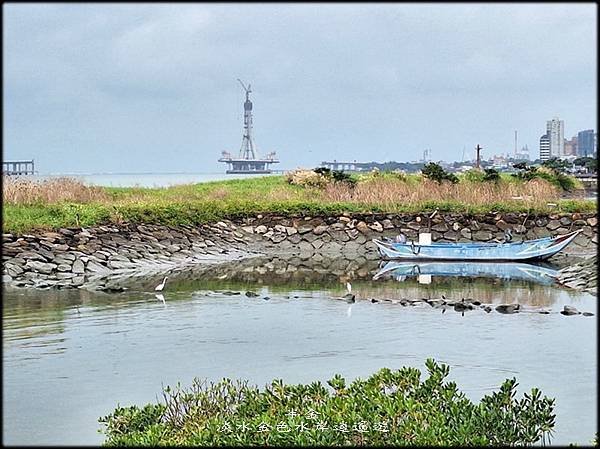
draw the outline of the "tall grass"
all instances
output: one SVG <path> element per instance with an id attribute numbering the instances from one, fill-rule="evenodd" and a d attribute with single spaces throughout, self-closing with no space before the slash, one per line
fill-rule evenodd
<path id="1" fill-rule="evenodd" d="M 3 232 L 24 232 L 34 229 L 52 229 L 71 226 L 90 226 L 104 222 L 137 221 L 175 225 L 182 224 L 197 224 L 225 218 L 245 217 L 263 213 L 314 215 L 336 214 L 346 212 L 414 213 L 438 208 L 443 211 L 478 213 L 490 211 L 549 211 L 582 212 L 595 210 L 595 203 L 575 200 L 560 200 L 560 190 L 547 181 L 540 179 L 528 181 L 502 179 L 496 183 L 461 180 L 456 184 L 433 182 L 414 175 L 381 174 L 377 176 L 360 176 L 354 188 L 345 182 L 331 182 L 324 188 L 290 185 L 283 176 L 221 181 L 159 188 L 139 188 L 91 187 L 73 179 L 65 178 L 36 181 L 9 178 L 5 176 L 3 184 Z M 551 208 L 546 204 L 555 203 Z"/>
<path id="2" fill-rule="evenodd" d="M 413 205 L 431 201 L 446 202 L 454 202 L 473 205 L 482 205 L 506 202 L 518 202 L 529 206 L 542 205 L 560 199 L 560 192 L 558 188 L 546 181 L 538 179 L 523 183 L 494 182 L 473 182 L 465 181 L 455 184 L 445 182 L 441 184 L 425 179 L 417 184 L 409 183 L 387 179 L 375 179 L 369 182 L 359 183 L 355 188 L 341 183 L 329 184 L 324 191 L 323 200 L 385 205 L 392 205 L 400 203 L 407 205 Z"/>
<path id="3" fill-rule="evenodd" d="M 21 178 L 15 178 L 4 176 L 3 181 L 2 198 L 4 204 L 24 205 L 43 204 L 50 204 L 64 202 L 89 203 L 92 202 L 103 202 L 109 200 L 109 196 L 102 187 L 88 186 L 81 182 L 74 179 L 65 177 L 38 181 Z"/>

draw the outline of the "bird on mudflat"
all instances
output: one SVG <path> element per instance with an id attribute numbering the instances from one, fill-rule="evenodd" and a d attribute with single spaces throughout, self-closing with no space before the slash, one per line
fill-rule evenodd
<path id="1" fill-rule="evenodd" d="M 348 282 L 347 281 L 346 286 L 348 292 L 344 297 L 345 300 L 350 303 L 354 303 L 355 301 L 355 295 L 351 293 L 352 289 L 352 287 L 350 283 Z"/>
<path id="2" fill-rule="evenodd" d="M 155 291 L 162 291 L 164 289 L 166 282 L 166 281 L 168 278 L 169 277 L 165 277 L 161 283 L 155 287 Z"/>

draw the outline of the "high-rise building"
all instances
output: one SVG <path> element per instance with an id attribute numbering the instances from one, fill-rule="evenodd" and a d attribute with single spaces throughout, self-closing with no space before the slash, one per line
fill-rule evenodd
<path id="1" fill-rule="evenodd" d="M 547 131 L 546 133 L 549 139 L 550 145 L 550 157 L 564 157 L 564 121 L 560 120 L 556 117 L 551 120 L 547 121 Z"/>
<path id="2" fill-rule="evenodd" d="M 540 137 L 540 159 L 543 161 L 550 159 L 550 140 L 548 135 L 544 133 L 544 135 Z"/>
<path id="3" fill-rule="evenodd" d="M 567 156 L 576 156 L 577 154 L 578 136 L 574 136 L 569 140 L 565 139 L 564 148 L 564 155 Z"/>
<path id="4" fill-rule="evenodd" d="M 580 131 L 577 136 L 577 155 L 581 157 L 592 156 L 595 150 L 594 145 L 595 138 L 594 137 L 594 130 L 590 129 L 588 130 Z"/>

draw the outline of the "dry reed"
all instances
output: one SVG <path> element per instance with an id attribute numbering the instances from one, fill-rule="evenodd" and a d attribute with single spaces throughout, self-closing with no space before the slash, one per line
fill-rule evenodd
<path id="1" fill-rule="evenodd" d="M 392 180 L 381 179 L 357 184 L 354 188 L 343 183 L 335 183 L 328 185 L 324 191 L 323 200 L 338 201 L 368 204 L 391 205 L 401 203 L 407 205 L 419 204 L 428 201 L 451 201 L 465 204 L 480 205 L 518 200 L 525 203 L 538 204 L 560 199 L 559 189 L 546 181 L 537 179 L 526 183 L 493 183 L 479 182 L 475 183 L 463 182 L 455 184 L 449 183 L 438 184 L 437 182 L 426 180 L 416 184 Z"/>
<path id="2" fill-rule="evenodd" d="M 47 204 L 63 202 L 75 202 L 80 203 L 101 202 L 108 201 L 109 197 L 102 188 L 93 186 L 88 186 L 77 180 L 65 177 L 43 180 L 32 180 L 28 179 L 7 177 L 3 177 L 3 189 L 2 196 L 4 204 Z"/>

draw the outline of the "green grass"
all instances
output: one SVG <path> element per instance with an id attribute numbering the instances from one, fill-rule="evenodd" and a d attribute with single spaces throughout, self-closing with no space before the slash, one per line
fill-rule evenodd
<path id="1" fill-rule="evenodd" d="M 109 196 L 109 201 L 82 204 L 66 203 L 21 205 L 3 204 L 3 232 L 23 233 L 37 229 L 57 229 L 61 227 L 87 227 L 104 223 L 139 222 L 172 225 L 195 225 L 227 218 L 232 219 L 260 214 L 275 214 L 287 216 L 340 214 L 345 212 L 354 213 L 416 213 L 432 211 L 437 208 L 442 212 L 468 213 L 507 212 L 529 212 L 534 213 L 557 212 L 595 212 L 596 202 L 576 200 L 559 200 L 556 207 L 541 206 L 534 209 L 515 201 L 480 205 L 463 204 L 455 201 L 426 201 L 416 204 L 405 204 L 400 197 L 397 203 L 376 205 L 346 202 L 329 202 L 321 199 L 319 190 L 288 184 L 283 176 L 268 176 L 250 179 L 219 181 L 160 188 L 125 188 L 107 187 L 103 189 Z M 405 183 L 419 183 L 419 175 L 406 175 Z M 386 173 L 379 176 L 392 178 L 399 175 Z"/>

